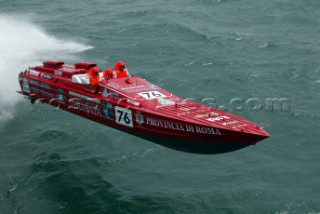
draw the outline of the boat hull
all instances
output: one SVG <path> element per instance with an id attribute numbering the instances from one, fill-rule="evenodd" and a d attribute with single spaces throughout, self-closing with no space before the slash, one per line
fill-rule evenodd
<path id="1" fill-rule="evenodd" d="M 109 120 L 100 116 L 91 114 L 78 108 L 72 107 L 58 102 L 43 98 L 39 95 L 33 94 L 31 98 L 31 102 L 37 104 L 37 99 L 60 109 L 80 116 L 99 123 L 125 132 L 132 135 L 155 143 L 168 148 L 183 152 L 203 154 L 216 154 L 230 152 L 238 150 L 254 144 L 259 141 L 265 138 L 261 136 L 245 135 L 240 136 L 234 135 L 206 135 L 202 133 L 187 133 L 170 130 L 162 130 L 143 127 L 143 124 L 139 127 L 131 129 L 126 128 L 114 122 L 114 120 Z M 140 117 L 147 118 L 151 116 L 140 111 L 139 112 Z M 157 120 L 165 120 L 174 123 L 174 121 L 170 121 L 170 118 L 157 118 Z M 129 110 L 135 112 L 133 108 Z M 155 117 L 153 114 L 153 121 Z"/>
<path id="2" fill-rule="evenodd" d="M 236 116 L 197 103 L 185 101 L 178 97 L 138 77 L 133 77 L 128 81 L 122 78 L 103 81 L 97 85 L 85 84 L 87 74 L 82 66 L 95 66 L 91 63 L 78 63 L 73 66 L 69 65 L 63 66 L 62 62 L 51 61 L 42 63 L 45 65 L 29 69 L 20 73 L 19 78 L 21 93 L 29 97 L 33 105 L 37 99 L 58 108 L 91 120 L 103 124 L 172 149 L 186 152 L 206 154 L 214 154 L 235 151 L 254 144 L 270 136 L 266 131 L 256 125 Z"/>
<path id="3" fill-rule="evenodd" d="M 208 141 L 201 141 L 185 139 L 174 139 L 170 137 L 161 136 L 157 136 L 149 134 L 140 134 L 131 132 L 128 132 L 128 133 L 155 143 L 165 147 L 179 151 L 191 153 L 202 154 L 214 154 L 225 153 L 235 151 L 246 147 L 251 145 L 253 144 L 243 143 L 230 143 L 215 141 L 216 142 Z"/>

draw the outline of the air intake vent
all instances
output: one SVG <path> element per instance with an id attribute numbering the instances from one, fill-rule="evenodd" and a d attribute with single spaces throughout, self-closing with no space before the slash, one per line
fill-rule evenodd
<path id="1" fill-rule="evenodd" d="M 97 65 L 96 63 L 88 62 L 77 62 L 79 63 L 75 63 L 75 68 L 80 69 L 85 69 L 87 70 L 97 66 Z"/>
<path id="2" fill-rule="evenodd" d="M 65 63 L 61 61 L 56 61 L 52 60 L 54 61 L 47 61 L 43 62 L 44 67 L 51 68 L 58 68 L 63 67 L 61 66 Z"/>

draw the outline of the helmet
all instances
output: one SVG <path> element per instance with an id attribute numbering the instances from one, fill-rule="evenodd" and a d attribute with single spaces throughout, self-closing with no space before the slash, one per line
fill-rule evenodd
<path id="1" fill-rule="evenodd" d="M 89 73 L 93 75 L 93 74 L 98 73 L 101 71 L 96 67 L 94 67 L 90 69 L 89 72 Z"/>
<path id="2" fill-rule="evenodd" d="M 108 68 L 104 71 L 103 75 L 105 78 L 110 77 L 112 77 L 113 73 L 112 69 Z"/>
<path id="3" fill-rule="evenodd" d="M 112 69 L 109 68 L 105 70 L 105 73 L 110 74 L 111 73 L 112 74 L 113 73 Z"/>
<path id="4" fill-rule="evenodd" d="M 120 61 L 118 62 L 114 65 L 115 70 L 121 70 L 122 68 L 122 71 L 125 67 L 125 66 L 124 62 Z"/>

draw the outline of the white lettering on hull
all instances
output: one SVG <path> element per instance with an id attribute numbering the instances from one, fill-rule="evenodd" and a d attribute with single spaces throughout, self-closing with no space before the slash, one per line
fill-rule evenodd
<path id="1" fill-rule="evenodd" d="M 218 129 L 210 127 L 201 126 L 197 126 L 181 124 L 173 122 L 167 121 L 151 118 L 146 118 L 146 124 L 151 126 L 163 128 L 178 131 L 187 132 L 204 134 L 215 135 L 221 135 L 220 131 Z"/>
<path id="2" fill-rule="evenodd" d="M 88 113 L 91 114 L 98 116 L 102 116 L 102 114 L 99 108 L 95 106 L 93 106 L 79 102 L 71 102 L 71 106 L 70 106 L 71 108 L 80 110 Z"/>

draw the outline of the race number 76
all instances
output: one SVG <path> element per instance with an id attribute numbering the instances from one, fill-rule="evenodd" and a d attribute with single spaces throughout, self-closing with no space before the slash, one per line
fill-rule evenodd
<path id="1" fill-rule="evenodd" d="M 133 125 L 132 118 L 132 114 L 130 109 L 124 108 L 117 106 L 115 106 L 115 115 L 116 123 L 126 126 L 131 127 L 132 129 Z"/>
<path id="2" fill-rule="evenodd" d="M 146 99 L 149 99 L 147 100 L 158 98 L 165 97 L 167 96 L 163 94 L 158 91 L 150 91 L 146 92 L 142 92 L 138 93 L 138 94 Z"/>

